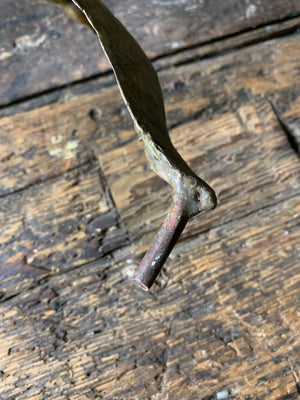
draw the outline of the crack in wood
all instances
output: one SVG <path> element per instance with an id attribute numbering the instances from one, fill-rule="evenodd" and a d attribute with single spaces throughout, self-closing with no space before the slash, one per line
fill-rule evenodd
<path id="1" fill-rule="evenodd" d="M 23 192 L 33 187 L 44 184 L 48 182 L 54 181 L 56 179 L 68 173 L 78 170 L 83 167 L 88 166 L 90 166 L 90 169 L 94 168 L 96 164 L 95 159 L 92 157 L 87 160 L 79 164 L 64 171 L 63 171 L 56 173 L 52 173 L 45 177 L 40 177 L 36 179 L 28 184 L 24 186 L 7 193 L 0 194 L 0 199 L 3 199 Z"/>
<path id="2" fill-rule="evenodd" d="M 258 44 L 281 38 L 298 33 L 300 26 L 300 22 L 297 15 L 294 15 L 286 19 L 271 21 L 266 24 L 259 25 L 254 28 L 246 29 L 242 31 L 203 42 L 172 52 L 167 55 L 159 56 L 153 59 L 153 61 L 159 61 L 169 57 L 172 59 L 172 56 L 186 53 L 204 48 L 211 45 L 215 45 L 225 43 L 224 49 L 210 50 L 201 55 L 198 55 L 182 57 L 184 59 L 160 68 L 159 70 L 163 70 L 172 67 L 178 67 L 202 60 L 206 60 L 228 54 L 234 51 L 243 49 Z M 283 22 L 292 22 L 295 21 L 295 25 L 287 27 L 283 29 L 276 30 L 272 32 L 272 27 Z M 250 33 L 254 34 L 257 33 L 257 37 L 249 38 L 248 37 Z M 240 43 L 234 43 L 234 39 L 240 39 Z"/>
<path id="3" fill-rule="evenodd" d="M 157 394 L 162 393 L 160 394 L 164 394 L 168 383 L 167 382 L 168 365 L 170 354 L 170 346 L 169 342 L 172 335 L 173 331 L 174 320 L 172 320 L 171 319 L 169 328 L 167 332 L 166 342 L 165 347 L 166 345 L 166 348 L 163 355 L 163 362 L 161 362 L 161 365 L 162 369 L 160 373 L 153 378 L 158 382 L 158 390 Z"/>
<path id="4" fill-rule="evenodd" d="M 298 156 L 299 158 L 300 156 L 300 148 L 299 144 L 296 139 L 296 136 L 294 131 L 280 114 L 279 110 L 275 104 L 275 102 L 269 99 L 270 100 L 268 100 L 279 123 L 282 129 L 286 136 L 291 147 Z"/>
<path id="5" fill-rule="evenodd" d="M 218 56 L 227 54 L 235 50 L 240 50 L 256 44 L 263 43 L 275 39 L 279 39 L 299 32 L 300 23 L 296 13 L 292 15 L 263 24 L 231 34 L 205 41 L 199 42 L 191 46 L 182 47 L 174 51 L 150 58 L 151 62 L 156 66 L 155 70 L 159 71 L 190 64 L 196 61 L 201 60 L 214 58 Z M 59 93 L 63 90 L 85 85 L 90 82 L 94 82 L 109 76 L 113 77 L 113 71 L 110 69 L 99 73 L 58 86 L 23 97 L 4 104 L 0 104 L 0 117 L 15 114 L 18 110 L 17 106 L 33 101 L 41 100 L 39 106 L 58 101 L 60 97 Z M 254 39 L 248 40 L 247 37 L 238 45 L 228 46 L 225 50 L 209 51 L 203 56 L 194 56 L 183 60 L 160 66 L 160 62 L 166 60 L 171 59 L 175 56 L 185 52 L 201 48 L 210 45 L 218 43 L 225 43 L 229 40 L 238 38 L 254 32 L 259 32 L 263 29 L 280 23 L 296 21 L 295 25 L 281 30 L 263 34 L 263 37 L 260 36 Z M 37 107 L 37 104 L 29 105 L 24 109 L 27 111 Z M 12 112 L 1 112 L 10 108 Z M 109 86 L 114 86 L 113 80 Z M 54 98 L 52 97 L 57 94 Z"/>

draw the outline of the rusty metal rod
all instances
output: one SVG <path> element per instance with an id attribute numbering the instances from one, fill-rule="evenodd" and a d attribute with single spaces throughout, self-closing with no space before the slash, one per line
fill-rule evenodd
<path id="1" fill-rule="evenodd" d="M 173 196 L 173 204 L 167 215 L 167 216 L 155 237 L 149 249 L 143 258 L 140 264 L 134 279 L 134 283 L 143 290 L 148 291 L 154 282 L 157 276 L 161 270 L 166 260 L 190 218 L 203 211 L 207 211 L 216 207 L 217 201 L 214 191 L 204 182 L 200 182 L 195 186 L 187 185 L 182 184 Z"/>
<path id="2" fill-rule="evenodd" d="M 143 290 L 148 291 L 154 282 L 162 268 L 166 260 L 186 225 L 189 219 L 183 212 L 182 202 L 179 200 L 173 202 L 172 206 L 168 213 L 166 218 L 156 235 L 149 249 L 143 258 L 140 264 L 137 272 L 133 280 L 136 285 Z"/>

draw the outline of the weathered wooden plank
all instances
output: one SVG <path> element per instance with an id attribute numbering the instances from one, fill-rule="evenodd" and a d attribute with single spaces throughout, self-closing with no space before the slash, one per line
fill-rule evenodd
<path id="1" fill-rule="evenodd" d="M 7 117 L 0 119 L 0 151 L 1 157 L 0 170 L 1 177 L 0 192 L 2 196 L 25 188 L 37 182 L 42 182 L 59 175 L 66 171 L 73 169 L 88 162 L 95 157 L 91 140 L 96 127 L 92 111 L 99 102 L 104 111 L 111 116 L 120 105 L 121 101 L 117 88 L 106 93 L 105 98 L 101 95 L 90 96 L 86 97 L 82 96 L 75 101 L 71 101 L 50 105 L 41 109 L 35 109 L 26 113 L 19 113 L 12 117 Z M 112 129 L 114 126 L 113 117 L 110 121 Z"/>
<path id="2" fill-rule="evenodd" d="M 29 188 L 24 191 L 0 199 L 0 291 L 2 300 L 18 293 L 49 274 L 61 272 L 94 260 L 127 243 L 127 235 L 124 229 L 118 225 L 118 216 L 116 210 L 110 208 L 107 201 L 99 174 L 99 165 L 94 161 L 57 178 Z"/>
<path id="3" fill-rule="evenodd" d="M 17 115 L 0 119 L 0 151 L 1 195 L 19 190 L 36 182 L 42 181 L 88 161 L 94 154 L 94 147 L 90 144 L 101 135 L 98 147 L 100 154 L 135 139 L 131 123 L 116 87 L 107 86 L 101 87 L 99 94 L 77 96 L 73 94 L 65 97 L 61 103 Z M 193 119 L 208 118 L 214 113 L 220 113 L 238 104 L 251 102 L 251 95 L 260 97 L 264 92 L 263 84 L 272 101 L 275 95 L 280 96 L 279 91 L 285 97 L 293 93 L 294 102 L 297 103 L 298 89 L 297 61 L 298 47 L 297 40 L 284 42 L 280 40 L 267 42 L 259 47 L 261 55 L 256 55 L 259 59 L 255 61 L 256 46 L 244 50 L 241 60 L 237 59 L 239 53 L 233 53 L 225 59 L 219 57 L 217 65 L 220 71 L 215 71 L 214 66 L 215 60 L 176 69 L 175 77 L 173 71 L 165 71 L 160 74 L 165 95 L 168 121 L 171 128 Z M 227 81 L 235 86 L 235 96 L 229 96 L 226 91 Z M 283 74 L 281 78 L 272 77 L 272 68 Z M 273 63 L 264 64 L 264 57 L 276 57 Z M 175 141 L 179 129 L 172 128 Z M 229 76 L 231 62 L 234 76 Z M 281 66 L 281 57 L 288 60 Z M 98 107 L 98 113 L 94 115 L 92 110 Z M 292 68 L 292 75 L 288 74 L 288 67 Z M 252 82 L 247 78 L 250 73 Z M 281 54 L 281 46 L 285 54 Z M 260 113 L 265 113 L 263 108 Z"/>
<path id="4" fill-rule="evenodd" d="M 194 235 L 211 227 L 240 217 L 299 192 L 299 159 L 292 149 L 272 106 L 272 99 L 278 94 L 283 96 L 293 89 L 293 99 L 297 104 L 300 94 L 300 78 L 298 62 L 300 52 L 299 37 L 295 36 L 288 39 L 272 41 L 218 58 L 181 67 L 171 72 L 162 72 L 161 77 L 165 90 L 166 105 L 171 134 L 174 144 L 197 172 L 216 189 L 219 199 L 219 206 L 215 211 L 192 220 L 186 231 L 185 235 Z M 101 140 L 96 142 L 102 150 L 102 164 L 119 211 L 131 236 L 138 254 L 145 251 L 170 205 L 170 189 L 148 169 L 144 156 L 142 144 L 131 143 L 131 134 L 124 134 L 123 141 L 116 146 L 108 144 L 108 139 L 101 145 Z"/>
<path id="5" fill-rule="evenodd" d="M 210 395 L 222 390 L 228 391 L 228 396 L 244 399 L 247 395 L 251 398 L 281 399 L 290 394 L 291 398 L 297 398 L 299 389 L 298 361 L 300 353 L 298 330 L 300 322 L 297 303 L 299 302 L 300 284 L 298 248 L 300 221 L 299 195 L 292 199 L 242 219 L 214 229 L 205 234 L 185 242 L 186 252 L 180 246 L 172 256 L 172 265 L 165 270 L 170 285 L 187 285 L 185 293 L 187 297 L 182 318 L 174 318 L 169 341 L 177 344 L 170 347 L 168 359 L 170 368 L 165 377 L 165 389 L 159 399 L 163 399 L 167 394 L 173 399 L 196 398 L 197 394 Z M 211 314 L 204 316 L 202 305 L 188 306 L 189 297 L 193 298 L 193 289 L 201 297 L 206 307 L 211 308 Z M 189 382 L 195 397 L 191 396 L 189 388 L 177 383 L 178 379 Z M 177 293 L 179 301 L 173 303 L 174 311 L 183 298 Z M 291 346 L 285 347 L 285 339 L 290 335 Z M 203 393 L 203 380 L 211 383 Z M 220 259 L 213 249 L 217 247 L 220 252 Z M 288 220 L 280 218 L 282 214 L 289 215 Z M 230 351 L 236 362 L 230 362 Z M 273 219 L 272 228 L 266 220 Z M 210 244 L 215 241 L 216 247 Z M 183 337 L 185 345 L 181 343 Z"/>
<path id="6" fill-rule="evenodd" d="M 221 38 L 198 46 L 185 49 L 177 53 L 165 57 L 159 58 L 153 62 L 154 65 L 157 70 L 168 68 L 171 66 L 177 66 L 187 64 L 202 59 L 213 57 L 244 48 L 245 47 L 263 42 L 269 40 L 278 38 L 295 33 L 300 29 L 300 18 L 296 17 L 285 21 L 271 23 L 265 26 L 261 27 L 235 35 Z"/>
<path id="7" fill-rule="evenodd" d="M 186 49 L 174 54 L 153 60 L 153 64 L 156 70 L 160 71 L 163 69 L 190 63 L 197 60 L 217 56 L 261 42 L 295 33 L 300 29 L 300 16 L 283 22 L 275 23 L 259 28 L 245 32 L 235 36 L 231 36 L 207 43 L 196 47 Z M 70 86 L 41 94 L 12 105 L 4 107 L 0 107 L 0 117 L 11 115 L 41 107 L 45 105 L 57 102 L 64 102 L 69 101 L 74 96 L 86 94 L 99 93 L 108 90 L 108 88 L 115 85 L 115 81 L 112 73 L 107 75 L 92 79 L 88 81 L 74 83 Z"/>
<path id="8" fill-rule="evenodd" d="M 274 112 L 277 117 L 282 128 L 285 132 L 289 140 L 291 146 L 299 156 L 300 154 L 300 110 L 299 91 L 297 86 L 292 88 L 284 93 L 276 93 L 272 99 L 271 102 Z"/>
<path id="9" fill-rule="evenodd" d="M 0 24 L 1 41 L 0 70 L 1 104 L 5 104 L 35 93 L 66 84 L 108 70 L 108 64 L 100 50 L 95 36 L 87 29 L 66 18 L 57 6 L 35 0 L 24 0 L 16 5 L 7 0 L 3 0 Z M 211 1 L 188 0 L 184 1 L 171 1 L 145 0 L 137 2 L 133 0 L 120 1 L 112 0 L 106 3 L 138 40 L 149 56 L 154 57 L 221 37 L 225 35 L 230 35 L 268 23 L 298 15 L 300 10 L 298 0 L 254 0 L 250 2 L 245 0 Z"/>
<path id="10" fill-rule="evenodd" d="M 99 202 L 103 193 L 97 171 L 81 174 L 81 169 L 89 171 L 95 163 L 95 155 L 99 157 L 122 219 L 133 241 L 137 255 L 146 250 L 169 205 L 169 188 L 149 170 L 144 157 L 142 144 L 136 142 L 136 136 L 117 89 L 113 87 L 101 93 L 74 97 L 62 104 L 55 104 L 1 120 L 1 156 L 2 221 L 1 226 L 3 289 L 5 298 L 17 292 L 45 274 L 55 266 L 59 270 L 84 263 L 100 256 L 101 237 L 91 243 L 85 227 L 78 233 L 71 232 L 59 233 L 60 227 L 80 219 L 79 205 L 90 201 L 92 193 L 99 193 Z M 297 65 L 299 47 L 297 38 L 274 41 L 198 65 L 187 65 L 171 72 L 165 71 L 161 74 L 169 123 L 174 143 L 195 169 L 217 188 L 220 204 L 214 212 L 192 220 L 183 237 L 197 235 L 213 226 L 232 220 L 299 193 L 299 162 L 291 147 L 279 121 L 272 108 L 273 103 L 284 104 L 283 117 L 296 116 L 299 92 Z M 105 252 L 123 244 L 127 237 L 121 228 L 107 238 Z M 55 198 L 73 185 L 74 198 L 59 197 L 65 208 L 62 217 L 57 220 Z M 48 229 L 54 234 L 51 243 L 42 239 Z M 35 235 L 29 235 L 31 223 L 38 226 Z M 107 213 L 109 208 L 101 203 L 98 213 Z M 6 194 L 20 191 L 25 188 L 29 189 L 6 198 Z M 39 250 L 34 259 L 31 254 L 34 249 Z M 73 260 L 71 252 L 81 255 Z M 287 102 L 283 103 L 288 93 L 292 94 Z M 24 228 L 25 215 L 29 220 Z M 92 201 L 96 214 L 97 205 Z M 113 218 L 111 226 L 117 223 Z M 89 206 L 85 213 L 90 214 Z M 268 73 L 262 74 L 262 68 Z"/>
<path id="11" fill-rule="evenodd" d="M 267 43 L 255 48 L 255 58 L 252 49 L 246 49 L 239 55 L 235 53 L 201 65 L 203 76 L 199 74 L 200 65 L 185 66 L 171 72 L 165 71 L 161 76 L 164 89 L 169 124 L 174 127 L 171 133 L 175 144 L 198 172 L 205 171 L 205 178 L 214 185 L 219 193 L 220 205 L 215 212 L 193 220 L 186 231 L 185 236 L 194 235 L 215 225 L 234 219 L 299 192 L 299 165 L 268 99 L 272 100 L 293 90 L 290 104 L 297 102 L 297 81 L 298 40 L 290 39 Z M 165 213 L 169 203 L 169 188 L 149 171 L 143 153 L 142 145 L 136 142 L 136 137 L 117 90 L 115 86 L 100 94 L 73 98 L 64 104 L 58 104 L 1 119 L 1 187 L 3 196 L 57 176 L 57 188 L 51 192 L 68 185 L 68 175 L 61 184 L 59 175 L 82 165 L 87 167 L 97 152 L 102 163 L 117 206 L 139 254 L 145 250 Z M 2 244 L 11 241 L 11 249 L 15 246 L 16 232 L 23 228 L 23 215 L 20 211 L 27 196 L 27 192 L 3 200 L 4 213 L 2 219 Z M 21 280 L 29 274 L 24 258 L 27 252 L 39 247 L 31 242 L 25 250 L 17 252 L 9 251 L 4 260 L 10 259 L 10 268 L 16 263 L 18 270 L 22 267 Z M 58 234 L 54 247 L 44 247 L 43 257 L 47 260 L 49 255 L 61 251 L 61 239 Z M 30 197 L 36 198 L 39 204 L 43 189 L 48 187 L 46 183 L 38 188 Z M 38 220 L 42 221 L 47 210 L 37 205 Z M 93 179 L 86 184 L 99 186 L 100 182 L 95 171 Z M 78 264 L 92 259 L 84 257 L 78 259 Z M 268 73 L 267 77 L 261 74 L 262 65 Z M 90 192 L 87 187 L 85 197 L 89 201 Z M 76 246 L 83 247 L 83 254 L 85 244 L 76 242 Z M 70 185 L 77 183 L 71 175 Z M 94 109 L 99 103 L 102 108 Z M 50 222 L 54 214 L 49 214 Z M 39 266 L 46 268 L 44 262 Z M 201 115 L 202 124 L 198 119 Z M 51 201 L 58 195 L 54 194 Z"/>
<path id="12" fill-rule="evenodd" d="M 220 398 L 281 400 L 299 398 L 300 321 L 298 309 L 300 286 L 299 266 L 300 212 L 299 158 L 291 144 L 291 137 L 297 138 L 299 107 L 299 35 L 284 39 L 271 41 L 211 60 L 161 73 L 172 140 L 194 168 L 216 187 L 221 201 L 217 210 L 192 222 L 168 261 L 151 295 L 144 295 L 132 289 L 131 279 L 141 252 L 149 245 L 153 232 L 166 211 L 170 191 L 147 167 L 144 156 L 115 87 L 103 93 L 66 98 L 64 102 L 1 120 L 0 174 L 3 178 L 0 224 L 1 281 L 4 297 L 15 296 L 0 307 L 0 398 L 13 400 L 54 398 L 59 400 L 112 399 L 216 399 Z M 127 237 L 116 212 L 104 194 L 108 182 L 116 203 L 136 245 L 135 250 L 124 247 Z M 113 251 L 111 256 L 94 261 L 97 257 Z"/>
<path id="13" fill-rule="evenodd" d="M 243 399 L 247 398 L 273 400 L 297 398 L 299 389 L 298 363 L 300 355 L 299 339 L 300 319 L 297 311 L 300 284 L 299 273 L 300 210 L 298 197 L 294 197 L 240 219 L 215 228 L 206 233 L 178 245 L 169 264 L 164 270 L 161 282 L 168 276 L 167 286 L 155 286 L 156 295 L 149 296 L 133 290 L 130 281 L 134 266 L 129 253 L 117 263 L 105 259 L 54 277 L 49 281 L 6 302 L 1 309 L 0 327 L 1 393 L 5 399 L 43 399 L 47 398 L 83 400 L 91 398 L 126 399 L 215 399 L 221 392 L 229 398 Z"/>

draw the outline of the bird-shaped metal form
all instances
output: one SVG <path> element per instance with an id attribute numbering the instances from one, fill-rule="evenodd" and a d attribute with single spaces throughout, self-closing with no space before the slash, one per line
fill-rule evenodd
<path id="1" fill-rule="evenodd" d="M 84 23 L 88 23 L 98 36 L 101 45 L 110 63 L 113 70 L 124 101 L 133 120 L 135 129 L 139 137 L 144 143 L 146 157 L 152 169 L 173 187 L 173 202 L 165 220 L 155 237 L 152 244 L 142 260 L 134 278 L 134 283 L 144 290 L 149 290 L 189 219 L 201 212 L 213 209 L 217 203 L 215 192 L 209 185 L 196 175 L 176 150 L 171 142 L 167 128 L 163 97 L 157 74 L 144 52 L 132 36 L 119 21 L 100 0 L 72 0 L 53 0 L 74 17 Z"/>

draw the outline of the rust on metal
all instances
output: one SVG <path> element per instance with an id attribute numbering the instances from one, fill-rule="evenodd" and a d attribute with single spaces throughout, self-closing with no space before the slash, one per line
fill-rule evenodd
<path id="1" fill-rule="evenodd" d="M 101 45 L 112 67 L 124 101 L 133 120 L 135 129 L 139 137 L 144 143 L 146 157 L 152 169 L 173 187 L 173 201 L 172 206 L 163 224 L 156 235 L 152 244 L 144 257 L 134 278 L 135 284 L 144 290 L 149 290 L 189 219 L 201 212 L 215 208 L 217 201 L 215 193 L 209 185 L 195 174 L 173 146 L 168 133 L 162 92 L 156 71 L 140 46 L 120 22 L 100 0 L 72 0 L 83 15 L 74 12 L 71 0 L 62 1 L 54 0 L 70 13 L 78 20 L 88 24 L 97 34 Z"/>

